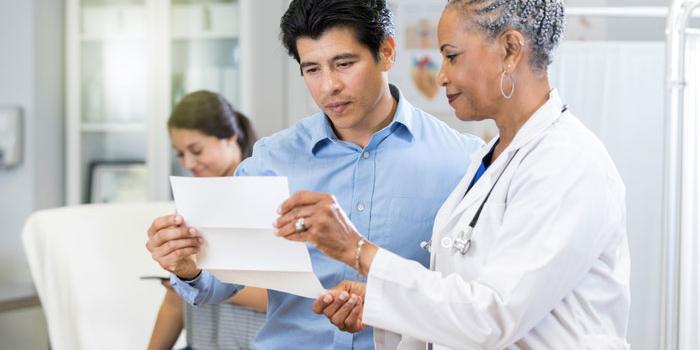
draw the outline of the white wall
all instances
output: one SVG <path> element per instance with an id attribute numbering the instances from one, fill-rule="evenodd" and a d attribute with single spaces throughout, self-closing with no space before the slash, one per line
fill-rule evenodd
<path id="1" fill-rule="evenodd" d="M 0 171 L 0 267 L 0 285 L 7 287 L 12 285 L 30 283 L 31 279 L 20 239 L 21 228 L 27 216 L 36 209 L 58 206 L 63 203 L 63 97 L 62 93 L 63 51 L 63 0 L 0 0 L 0 105 L 22 106 L 24 118 L 23 162 L 16 168 Z M 38 308 L 0 314 L 0 337 L 3 341 L 2 347 L 11 349 L 46 348 L 48 343 L 42 314 Z"/>
<path id="2" fill-rule="evenodd" d="M 241 110 L 252 119 L 253 124 L 259 136 L 265 136 L 282 129 L 288 126 L 287 85 L 287 67 L 288 61 L 286 52 L 279 38 L 279 25 L 281 17 L 288 6 L 288 0 L 240 0 L 241 36 L 240 46 L 241 58 Z"/>
<path id="3" fill-rule="evenodd" d="M 65 124 L 64 111 L 64 46 L 64 0 L 34 0 L 34 17 L 32 21 L 34 26 L 33 45 L 34 49 L 33 60 L 33 113 L 31 117 L 33 125 L 30 142 L 33 147 L 34 173 L 34 202 L 33 209 L 43 209 L 63 205 L 65 196 L 64 189 L 65 158 L 64 153 L 64 128 Z"/>
<path id="4" fill-rule="evenodd" d="M 29 280 L 28 268 L 24 260 L 19 236 L 23 221 L 33 208 L 33 180 L 34 164 L 31 154 L 33 150 L 27 137 L 33 134 L 29 130 L 35 125 L 30 121 L 33 111 L 33 56 L 32 37 L 34 32 L 31 21 L 33 8 L 33 1 L 0 0 L 0 46 L 4 52 L 0 57 L 0 105 L 18 105 L 24 108 L 24 137 L 23 147 L 24 159 L 19 167 L 8 170 L 0 170 L 0 220 L 3 224 L 0 228 L 0 267 L 0 283 Z"/>
<path id="5" fill-rule="evenodd" d="M 61 205 L 63 201 L 63 96 L 62 92 L 63 76 L 63 39 L 62 2 L 58 0 L 44 0 L 24 1 L 0 0 L 0 46 L 6 54 L 0 55 L 0 104 L 21 106 L 23 110 L 24 120 L 24 160 L 17 168 L 0 171 L 0 219 L 3 224 L 0 228 L 0 264 L 5 267 L 0 272 L 0 282 L 24 282 L 30 279 L 20 243 L 20 232 L 24 220 L 33 210 Z"/>
<path id="6" fill-rule="evenodd" d="M 24 119 L 23 161 L 18 167 L 0 171 L 0 220 L 3 224 L 0 228 L 0 267 L 0 283 L 21 282 L 29 281 L 30 277 L 21 247 L 20 232 L 24 221 L 31 212 L 37 209 L 61 205 L 63 201 L 63 97 L 62 93 L 63 73 L 63 41 L 62 0 L 0 0 L 0 46 L 3 52 L 0 59 L 0 104 L 22 107 Z"/>

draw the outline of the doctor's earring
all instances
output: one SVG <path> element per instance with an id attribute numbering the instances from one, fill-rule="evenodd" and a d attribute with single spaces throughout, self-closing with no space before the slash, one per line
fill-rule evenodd
<path id="1" fill-rule="evenodd" d="M 500 82 L 499 86 L 501 95 L 505 98 L 508 99 L 512 98 L 515 88 L 515 82 L 512 76 L 504 69 L 504 70 L 501 75 Z M 511 86 L 509 94 L 506 94 L 504 88 L 504 82 L 505 80 L 509 80 Z"/>

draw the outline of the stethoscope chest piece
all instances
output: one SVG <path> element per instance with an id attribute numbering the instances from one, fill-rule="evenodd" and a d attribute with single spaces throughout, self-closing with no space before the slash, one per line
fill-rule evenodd
<path id="1" fill-rule="evenodd" d="M 453 240 L 452 245 L 453 249 L 458 252 L 462 255 L 466 255 L 466 254 L 470 249 L 472 245 L 472 239 L 473 227 L 469 226 L 467 228 L 461 231 L 458 237 L 454 238 L 454 242 Z"/>
<path id="2" fill-rule="evenodd" d="M 470 250 L 472 243 L 471 239 L 466 239 L 468 240 L 458 238 L 454 241 L 453 245 L 456 251 L 460 253 L 462 255 L 466 255 L 466 253 Z"/>
<path id="3" fill-rule="evenodd" d="M 472 245 L 472 241 L 471 238 L 473 229 L 470 226 L 466 229 L 461 231 L 457 237 L 453 238 L 447 236 L 442 238 L 440 242 L 442 247 L 446 249 L 453 249 L 463 255 L 465 255 L 470 249 Z"/>

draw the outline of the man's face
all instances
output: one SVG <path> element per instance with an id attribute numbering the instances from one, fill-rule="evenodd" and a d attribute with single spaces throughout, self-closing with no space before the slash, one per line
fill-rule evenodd
<path id="1" fill-rule="evenodd" d="M 375 118 L 384 118 L 387 116 L 376 116 L 375 110 L 381 98 L 381 89 L 386 87 L 388 83 L 386 73 L 393 63 L 393 40 L 388 40 L 380 49 L 380 58 L 378 63 L 368 48 L 358 41 L 353 30 L 345 27 L 330 28 L 317 40 L 306 37 L 297 38 L 297 50 L 299 54 L 301 70 L 306 84 L 315 102 L 330 119 L 336 131 L 360 131 L 364 128 L 370 128 Z"/>

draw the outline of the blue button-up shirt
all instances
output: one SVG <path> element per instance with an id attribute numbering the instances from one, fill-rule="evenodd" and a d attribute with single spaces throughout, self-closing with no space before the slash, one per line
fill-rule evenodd
<path id="1" fill-rule="evenodd" d="M 253 155 L 240 164 L 236 171 L 238 176 L 288 176 L 291 193 L 301 190 L 332 193 L 359 232 L 372 242 L 404 257 L 415 260 L 427 266 L 430 254 L 419 247 L 420 242 L 430 238 L 435 215 L 443 202 L 465 173 L 469 162 L 469 154 L 483 145 L 481 139 L 459 133 L 437 119 L 414 107 L 403 98 L 396 87 L 391 86 L 391 91 L 398 104 L 393 120 L 389 125 L 374 134 L 365 149 L 337 138 L 326 115 L 319 113 L 302 120 L 292 127 L 258 141 L 255 145 Z M 313 300 L 281 292 L 269 290 L 267 321 L 255 339 L 253 346 L 258 349 L 374 349 L 372 328 L 356 334 L 341 332 L 323 316 L 315 314 L 311 309 Z M 222 283 L 204 270 L 195 280 L 187 282 L 171 277 L 174 288 L 187 302 L 194 304 L 223 302 L 243 286 Z M 332 288 L 344 279 L 356 279 L 356 273 L 351 267 L 327 257 L 307 244 L 315 273 L 325 288 Z"/>

